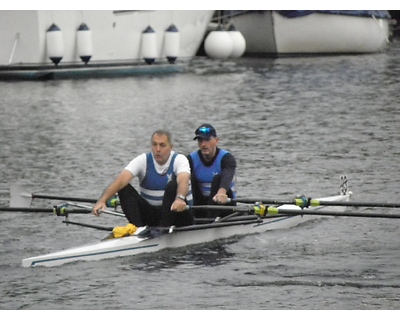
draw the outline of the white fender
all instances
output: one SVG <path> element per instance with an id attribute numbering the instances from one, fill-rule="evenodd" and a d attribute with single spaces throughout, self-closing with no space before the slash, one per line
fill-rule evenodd
<path id="1" fill-rule="evenodd" d="M 155 31 L 150 27 L 152 26 L 149 26 L 143 31 L 142 36 L 142 55 L 147 64 L 153 64 L 157 56 L 157 42 L 156 35 Z"/>
<path id="2" fill-rule="evenodd" d="M 165 32 L 164 47 L 165 55 L 170 63 L 174 63 L 176 60 L 179 54 L 180 42 L 180 35 L 178 30 L 174 24 L 171 24 Z"/>
<path id="3" fill-rule="evenodd" d="M 64 45 L 62 32 L 58 27 L 58 26 L 53 23 L 47 30 L 46 33 L 46 47 L 48 56 L 52 62 L 56 65 L 60 62 L 63 57 L 64 53 Z"/>
<path id="4" fill-rule="evenodd" d="M 93 52 L 92 32 L 91 31 L 85 23 L 82 23 L 79 27 L 77 31 L 77 51 L 78 55 L 85 64 L 87 64 L 92 56 Z"/>
<path id="5" fill-rule="evenodd" d="M 204 44 L 204 48 L 206 53 L 210 58 L 217 59 L 224 59 L 228 58 L 231 54 L 233 49 L 233 43 L 232 39 L 228 33 L 228 32 L 224 30 L 220 27 L 215 30 L 210 32 L 206 38 Z"/>
<path id="6" fill-rule="evenodd" d="M 232 52 L 229 57 L 230 58 L 237 58 L 241 57 L 244 53 L 246 48 L 246 41 L 242 33 L 236 29 L 234 25 L 232 23 L 228 30 L 228 34 L 229 34 L 232 40 L 233 46 Z"/>

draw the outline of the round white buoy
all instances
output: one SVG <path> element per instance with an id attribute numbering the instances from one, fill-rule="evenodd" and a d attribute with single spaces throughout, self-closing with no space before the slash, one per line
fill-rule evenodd
<path id="1" fill-rule="evenodd" d="M 146 63 L 150 64 L 154 63 L 155 60 L 157 55 L 157 42 L 156 35 L 155 31 L 150 27 L 152 26 L 149 26 L 143 31 L 142 36 L 142 55 Z"/>
<path id="2" fill-rule="evenodd" d="M 228 34 L 229 34 L 232 40 L 233 46 L 232 52 L 229 57 L 230 58 L 237 58 L 241 57 L 244 53 L 246 48 L 246 41 L 242 33 L 236 29 L 234 25 L 232 23 L 228 30 Z"/>
<path id="3" fill-rule="evenodd" d="M 165 38 L 164 47 L 165 55 L 170 63 L 174 63 L 176 60 L 179 54 L 180 40 L 180 35 L 178 30 L 174 24 L 171 24 L 165 32 Z"/>
<path id="4" fill-rule="evenodd" d="M 228 32 L 224 30 L 220 26 L 215 30 L 210 32 L 206 38 L 204 44 L 204 48 L 206 53 L 210 58 L 219 59 L 224 59 L 229 57 L 232 52 L 233 48 L 233 44 L 232 39 L 228 33 Z"/>
<path id="5" fill-rule="evenodd" d="M 85 23 L 82 23 L 77 30 L 77 52 L 82 61 L 86 64 L 88 63 L 92 56 L 93 52 L 92 35 L 91 31 Z"/>
<path id="6" fill-rule="evenodd" d="M 64 45 L 62 32 L 54 23 L 47 29 L 46 34 L 46 44 L 47 52 L 48 56 L 52 62 L 56 65 L 60 62 L 63 57 L 64 51 Z"/>

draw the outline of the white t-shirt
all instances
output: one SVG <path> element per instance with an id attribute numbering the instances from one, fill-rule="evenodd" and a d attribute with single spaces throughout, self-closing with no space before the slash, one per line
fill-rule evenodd
<path id="1" fill-rule="evenodd" d="M 125 168 L 127 170 L 132 173 L 134 177 L 138 177 L 140 183 L 144 178 L 146 174 L 147 164 L 147 156 L 145 152 L 132 160 Z M 190 167 L 189 162 L 186 156 L 182 154 L 178 154 L 175 159 L 174 164 L 173 171 L 176 176 L 181 172 L 186 172 L 190 173 Z M 154 164 L 156 171 L 160 174 L 167 172 L 171 161 L 172 157 L 176 152 L 172 151 L 167 161 L 164 165 L 160 166 L 154 159 L 153 154 L 152 156 Z"/>

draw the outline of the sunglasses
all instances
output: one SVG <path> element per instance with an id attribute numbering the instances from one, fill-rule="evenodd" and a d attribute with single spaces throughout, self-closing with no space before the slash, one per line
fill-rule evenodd
<path id="1" fill-rule="evenodd" d="M 207 134 L 211 132 L 212 130 L 211 128 L 205 127 L 200 127 L 202 128 L 198 128 L 195 133 L 196 134 L 201 134 L 199 133 Z"/>

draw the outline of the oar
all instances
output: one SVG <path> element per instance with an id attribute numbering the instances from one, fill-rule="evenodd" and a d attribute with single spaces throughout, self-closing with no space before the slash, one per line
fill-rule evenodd
<path id="1" fill-rule="evenodd" d="M 254 214 L 249 215 L 241 216 L 230 217 L 229 221 L 235 221 L 252 220 L 256 220 L 260 218 L 260 217 Z M 194 220 L 195 224 L 216 223 L 215 222 L 215 218 L 195 218 Z M 275 215 L 274 217 L 278 216 L 279 215 Z"/>
<path id="2" fill-rule="evenodd" d="M 65 197 L 65 196 L 52 195 L 32 193 L 24 188 L 23 186 L 16 184 L 11 184 L 10 189 L 10 207 L 26 206 L 30 206 L 33 199 L 38 198 L 52 200 L 72 201 L 91 202 L 95 204 L 96 200 L 88 198 Z"/>
<path id="3" fill-rule="evenodd" d="M 273 215 L 277 214 L 296 215 L 336 216 L 349 217 L 355 217 L 378 218 L 392 218 L 396 219 L 400 218 L 400 214 L 394 213 L 373 213 L 351 212 L 346 211 L 342 212 L 326 210 L 322 210 L 314 209 L 316 210 L 301 209 L 303 210 L 295 209 L 282 209 L 278 207 L 265 207 L 265 210 L 260 211 L 260 206 L 228 206 L 206 205 L 202 205 L 200 206 L 192 206 L 191 208 L 195 210 L 198 209 L 209 209 L 224 210 L 236 212 L 244 212 L 263 215 L 267 213 Z"/>
<path id="4" fill-rule="evenodd" d="M 187 206 L 187 209 L 200 210 L 208 209 L 213 210 L 220 210 L 238 212 L 243 212 L 254 213 L 254 207 L 250 206 L 233 206 L 215 205 L 198 205 L 194 206 Z"/>
<path id="5" fill-rule="evenodd" d="M 26 206 L 30 206 L 33 199 L 37 198 L 51 200 L 72 201 L 81 202 L 96 203 L 98 199 L 90 198 L 85 198 L 65 196 L 53 195 L 33 193 L 27 190 L 23 186 L 16 184 L 11 184 L 10 189 L 10 207 Z M 115 207 L 119 205 L 119 200 L 114 197 L 107 202 L 107 206 L 111 207 Z"/>
<path id="6" fill-rule="evenodd" d="M 101 230 L 107 231 L 111 231 L 114 229 L 110 227 L 105 227 L 94 225 L 82 223 L 70 221 L 68 220 L 64 220 L 63 223 L 75 225 L 87 227 L 96 229 Z"/>
<path id="7" fill-rule="evenodd" d="M 310 202 L 310 206 L 338 206 L 367 207 L 371 207 L 392 208 L 400 208 L 400 203 L 384 203 L 375 202 L 377 203 L 369 202 L 362 202 L 350 201 L 346 202 L 334 201 L 325 201 L 321 200 L 311 199 Z"/>
<path id="8" fill-rule="evenodd" d="M 202 224 L 184 226 L 182 227 L 177 227 L 173 229 L 172 228 L 172 232 L 179 231 L 197 230 L 213 228 L 218 228 L 228 226 L 243 225 L 259 223 L 263 223 L 264 219 L 284 217 L 287 218 L 287 215 L 283 215 L 265 216 L 261 218 L 261 217 L 253 215 L 252 217 L 255 217 L 255 219 L 233 219 L 229 221 L 225 221 L 218 223 L 213 223 L 215 222 Z M 167 228 L 158 228 L 161 229 L 165 230 L 169 230 L 171 231 L 171 229 Z"/>
<path id="9" fill-rule="evenodd" d="M 59 216 L 66 216 L 73 213 L 83 213 L 87 214 L 92 212 L 92 207 L 81 204 L 68 202 L 65 204 L 59 205 L 52 208 L 27 207 L 0 207 L 0 211 L 11 212 L 38 212 L 36 213 L 45 212 L 50 212 L 54 213 Z M 103 213 L 121 217 L 126 217 L 123 213 L 116 211 L 104 210 L 100 210 L 100 214 Z M 68 208 L 68 205 L 78 207 L 78 209 L 74 209 Z"/>
<path id="10" fill-rule="evenodd" d="M 327 216 L 350 217 L 380 218 L 385 218 L 400 219 L 400 214 L 386 213 L 371 213 L 353 212 L 349 212 L 345 211 L 343 212 L 323 210 L 300 210 L 282 209 L 275 207 L 269 207 L 265 209 L 268 214 L 276 214 L 299 215 L 304 215 Z"/>
<path id="11" fill-rule="evenodd" d="M 238 212 L 235 212 L 231 214 L 221 218 L 219 217 L 216 219 L 215 219 L 214 223 L 220 223 L 225 221 L 230 220 L 235 217 L 237 217 L 237 216 L 242 214 L 242 212 L 240 211 L 236 211 Z"/>
<path id="12" fill-rule="evenodd" d="M 53 208 L 45 208 L 25 207 L 0 207 L 0 211 L 5 212 L 30 212 L 43 213 L 49 212 L 58 214 L 54 211 L 57 209 Z M 91 212 L 91 210 L 85 209 L 72 209 L 64 208 L 63 211 L 63 215 L 67 214 L 78 213 L 82 213 L 86 214 Z"/>
<path id="13" fill-rule="evenodd" d="M 249 203 L 255 203 L 260 202 L 264 204 L 279 205 L 286 205 L 284 204 L 292 205 L 296 205 L 300 207 L 305 207 L 312 206 L 310 207 L 325 206 L 331 206 L 366 207 L 371 207 L 394 208 L 400 208 L 400 203 L 371 202 L 342 201 L 327 201 L 315 199 L 311 199 L 300 197 L 293 200 L 264 199 L 260 198 L 241 198 L 235 199 L 236 202 Z"/>
<path id="14" fill-rule="evenodd" d="M 249 213 L 253 214 L 254 218 L 256 215 L 254 214 L 260 214 L 261 212 L 261 208 L 259 205 L 255 205 L 251 207 L 249 206 L 243 207 L 245 206 L 233 206 L 211 205 L 199 205 L 197 206 L 190 206 L 192 207 L 187 206 L 187 209 L 191 208 L 195 210 L 202 210 L 204 209 L 222 211 L 232 211 L 233 213 L 221 218 L 217 217 L 214 221 L 213 223 L 219 223 L 231 220 L 244 213 Z M 265 208 L 263 205 L 263 209 L 262 214 L 264 214 Z"/>

